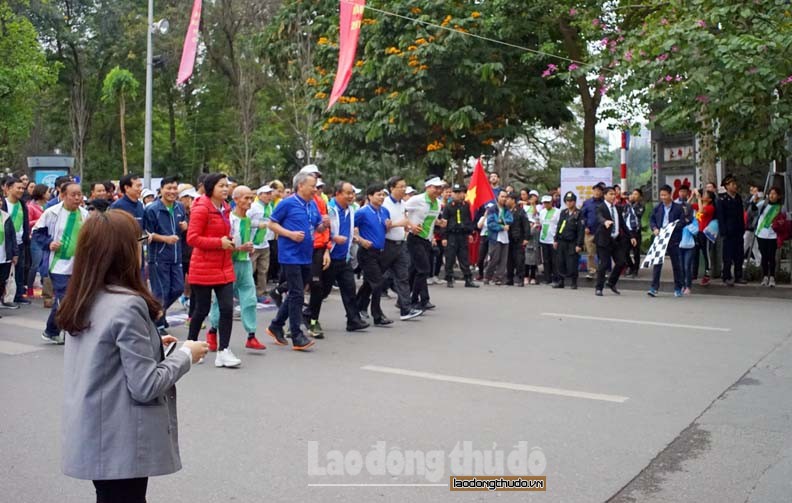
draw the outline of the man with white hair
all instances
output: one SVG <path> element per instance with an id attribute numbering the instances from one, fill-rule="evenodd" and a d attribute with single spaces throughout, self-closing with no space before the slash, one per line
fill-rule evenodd
<path id="1" fill-rule="evenodd" d="M 256 316 L 257 302 L 250 255 L 254 250 L 253 235 L 255 230 L 247 213 L 255 198 L 254 194 L 250 188 L 240 184 L 233 190 L 232 197 L 235 203 L 235 207 L 230 216 L 231 232 L 234 247 L 232 256 L 235 278 L 233 287 L 234 295 L 239 301 L 242 325 L 247 335 L 246 348 L 254 350 L 266 350 L 265 346 L 256 339 L 257 321 Z M 223 352 L 217 352 L 216 366 L 234 367 L 239 365 L 238 358 L 229 353 Z M 209 315 L 211 325 L 210 332 L 215 332 L 219 324 L 220 315 L 218 302 L 212 303 Z"/>
<path id="2" fill-rule="evenodd" d="M 272 189 L 269 185 L 265 184 L 256 191 L 256 198 L 247 213 L 247 217 L 251 219 L 251 223 L 253 230 L 253 240 L 254 250 L 251 256 L 252 272 L 256 281 L 256 295 L 259 302 L 269 303 L 269 299 L 266 296 L 267 278 L 270 260 L 270 249 L 269 240 L 274 239 L 274 234 L 268 228 L 269 219 L 274 207 L 272 200 Z"/>
<path id="3" fill-rule="evenodd" d="M 430 300 L 427 280 L 432 272 L 432 241 L 436 224 L 443 229 L 446 225 L 446 221 L 440 218 L 440 205 L 438 198 L 442 193 L 445 182 L 435 175 L 425 180 L 425 193 L 416 195 L 407 201 L 404 208 L 410 223 L 410 234 L 407 239 L 407 244 L 412 262 L 412 282 L 411 305 L 420 310 L 428 310 L 436 307 Z"/>

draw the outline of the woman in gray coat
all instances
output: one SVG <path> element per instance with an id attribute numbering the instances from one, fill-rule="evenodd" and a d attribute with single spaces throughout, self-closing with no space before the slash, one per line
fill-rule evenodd
<path id="1" fill-rule="evenodd" d="M 188 341 L 166 358 L 162 344 L 177 343 L 174 337 L 160 338 L 154 323 L 161 311 L 160 306 L 145 286 L 141 277 L 139 225 L 128 213 L 111 209 L 108 213 L 98 213 L 82 223 L 75 252 L 74 272 L 57 316 L 58 324 L 70 334 L 65 346 L 62 462 L 64 475 L 94 481 L 98 502 L 145 502 L 148 477 L 173 473 L 181 468 L 178 445 L 175 384 L 208 350 L 206 343 Z"/>

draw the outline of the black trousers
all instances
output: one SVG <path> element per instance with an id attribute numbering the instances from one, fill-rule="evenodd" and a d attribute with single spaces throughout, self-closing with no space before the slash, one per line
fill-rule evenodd
<path id="1" fill-rule="evenodd" d="M 626 255 L 629 243 L 625 243 L 621 238 L 616 240 L 612 240 L 608 246 L 603 246 L 597 245 L 598 264 L 601 264 L 597 269 L 597 273 L 596 290 L 603 290 L 605 283 L 606 269 L 605 265 L 614 262 L 608 281 L 608 285 L 615 286 L 619 279 L 622 270 L 625 265 L 626 259 Z"/>
<path id="2" fill-rule="evenodd" d="M 354 273 L 349 262 L 345 260 L 331 260 L 331 266 L 327 269 L 332 281 L 326 282 L 326 288 L 332 289 L 332 282 L 333 278 L 338 287 L 346 314 L 348 324 L 356 321 L 360 321 L 360 316 L 358 307 L 356 303 L 356 286 Z"/>
<path id="3" fill-rule="evenodd" d="M 453 280 L 453 269 L 456 262 L 458 262 L 461 271 L 465 279 L 470 279 L 471 275 L 468 254 L 468 234 L 450 233 L 447 237 L 447 245 L 445 249 L 445 271 L 447 280 Z"/>
<path id="4" fill-rule="evenodd" d="M 477 265 L 478 271 L 479 276 L 483 277 L 484 267 L 488 255 L 489 245 L 489 240 L 487 236 L 481 236 L 479 248 L 479 257 Z"/>
<path id="5" fill-rule="evenodd" d="M 636 239 L 636 243 L 635 247 L 630 244 L 630 248 L 627 257 L 627 265 L 629 268 L 629 272 L 634 275 L 638 273 L 641 263 L 641 250 L 642 236 L 640 232 L 632 233 L 631 237 Z"/>
<path id="6" fill-rule="evenodd" d="M 551 283 L 556 281 L 558 276 L 558 261 L 556 252 L 554 249 L 552 244 L 541 243 L 541 246 L 543 263 L 545 283 Z"/>
<path id="7" fill-rule="evenodd" d="M 507 284 L 514 284 L 516 279 L 518 284 L 522 284 L 525 277 L 525 251 L 522 242 L 514 241 L 510 240 L 507 261 L 507 269 L 506 280 Z"/>
<path id="8" fill-rule="evenodd" d="M 218 325 L 218 351 L 222 351 L 229 346 L 233 321 L 233 282 L 225 284 L 208 286 L 204 285 L 191 285 L 196 305 L 190 324 L 188 339 L 194 341 L 198 340 L 198 336 L 201 329 L 201 326 L 208 315 L 211 307 L 211 294 L 213 290 L 217 298 L 220 316 Z"/>
<path id="9" fill-rule="evenodd" d="M 411 305 L 424 305 L 430 301 L 427 280 L 432 271 L 431 259 L 432 255 L 432 247 L 430 241 L 411 234 L 407 239 L 408 250 L 411 258 Z"/>
<path id="10" fill-rule="evenodd" d="M 318 320 L 320 315 L 321 308 L 323 300 L 329 295 L 332 290 L 334 275 L 332 270 L 332 266 L 327 269 L 322 269 L 325 249 L 315 249 L 313 253 L 312 274 L 312 279 L 310 285 L 310 295 L 308 313 L 311 320 Z"/>
<path id="11" fill-rule="evenodd" d="M 97 480 L 93 481 L 96 491 L 96 503 L 146 503 L 146 497 L 148 478 L 136 478 L 134 479 L 102 480 Z"/>
<path id="12" fill-rule="evenodd" d="M 557 253 L 558 253 L 560 283 L 564 284 L 565 280 L 569 280 L 571 285 L 576 285 L 578 277 L 578 267 L 580 254 L 576 250 L 576 242 L 559 240 Z"/>
<path id="13" fill-rule="evenodd" d="M 366 249 L 361 246 L 358 252 L 358 262 L 363 274 L 364 283 L 359 290 L 356 297 L 356 303 L 359 312 L 370 295 L 371 314 L 374 320 L 381 320 L 384 316 L 381 306 L 381 296 L 384 285 L 384 278 L 381 266 L 382 251 L 374 249 Z"/>
<path id="14" fill-rule="evenodd" d="M 761 255 L 761 264 L 762 272 L 764 277 L 775 277 L 776 265 L 777 239 L 765 239 L 756 237 Z"/>
<path id="15" fill-rule="evenodd" d="M 432 246 L 432 259 L 433 263 L 432 272 L 431 276 L 435 276 L 439 277 L 443 269 L 443 266 L 445 254 L 445 249 L 442 244 L 442 242 L 438 242 L 436 246 Z"/>
<path id="16" fill-rule="evenodd" d="M 742 279 L 744 254 L 743 241 L 743 235 L 730 235 L 724 236 L 723 243 L 723 267 L 722 276 L 723 280 L 729 280 L 733 278 L 737 280 Z M 734 268 L 734 274 L 732 277 L 732 265 Z"/>
<path id="17" fill-rule="evenodd" d="M 281 281 L 280 268 L 280 264 L 278 260 L 278 243 L 277 239 L 268 241 L 270 248 L 270 260 L 268 272 L 268 278 L 270 281 L 274 280 Z"/>

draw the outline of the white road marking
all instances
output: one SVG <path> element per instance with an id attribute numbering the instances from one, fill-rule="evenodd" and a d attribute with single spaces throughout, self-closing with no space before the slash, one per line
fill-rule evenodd
<path id="1" fill-rule="evenodd" d="M 8 341 L 0 341 L 0 354 L 14 356 L 43 350 L 44 348 L 40 346 L 34 346 Z"/>
<path id="2" fill-rule="evenodd" d="M 308 484 L 308 487 L 440 487 L 449 488 L 448 484 L 362 484 L 340 483 L 335 484 Z"/>
<path id="3" fill-rule="evenodd" d="M 542 316 L 566 318 L 617 323 L 656 326 L 674 328 L 682 328 L 706 331 L 731 332 L 731 328 L 723 328 L 717 327 L 682 324 L 639 320 L 634 320 L 615 318 L 578 315 L 561 313 L 541 313 Z"/>
<path id="4" fill-rule="evenodd" d="M 46 320 L 39 320 L 27 319 L 13 316 L 5 315 L 0 321 L 0 328 L 4 325 L 10 325 L 22 328 L 37 329 L 43 331 L 46 324 Z"/>
<path id="5" fill-rule="evenodd" d="M 601 394 L 547 387 L 504 382 L 438 374 L 387 367 L 368 365 L 360 368 L 362 370 L 421 378 L 440 381 L 474 385 L 518 391 L 522 391 L 561 396 L 619 403 L 627 401 L 629 397 L 615 395 Z"/>

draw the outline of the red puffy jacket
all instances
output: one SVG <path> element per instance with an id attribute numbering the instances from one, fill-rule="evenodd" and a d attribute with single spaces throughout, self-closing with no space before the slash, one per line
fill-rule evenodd
<path id="1" fill-rule="evenodd" d="M 232 262 L 232 250 L 222 250 L 221 237 L 230 237 L 231 229 L 229 220 L 231 211 L 228 204 L 223 203 L 223 214 L 215 207 L 210 198 L 204 195 L 196 199 L 192 205 L 187 236 L 187 242 L 193 249 L 190 264 L 188 279 L 190 284 L 207 286 L 227 284 L 236 281 Z"/>

